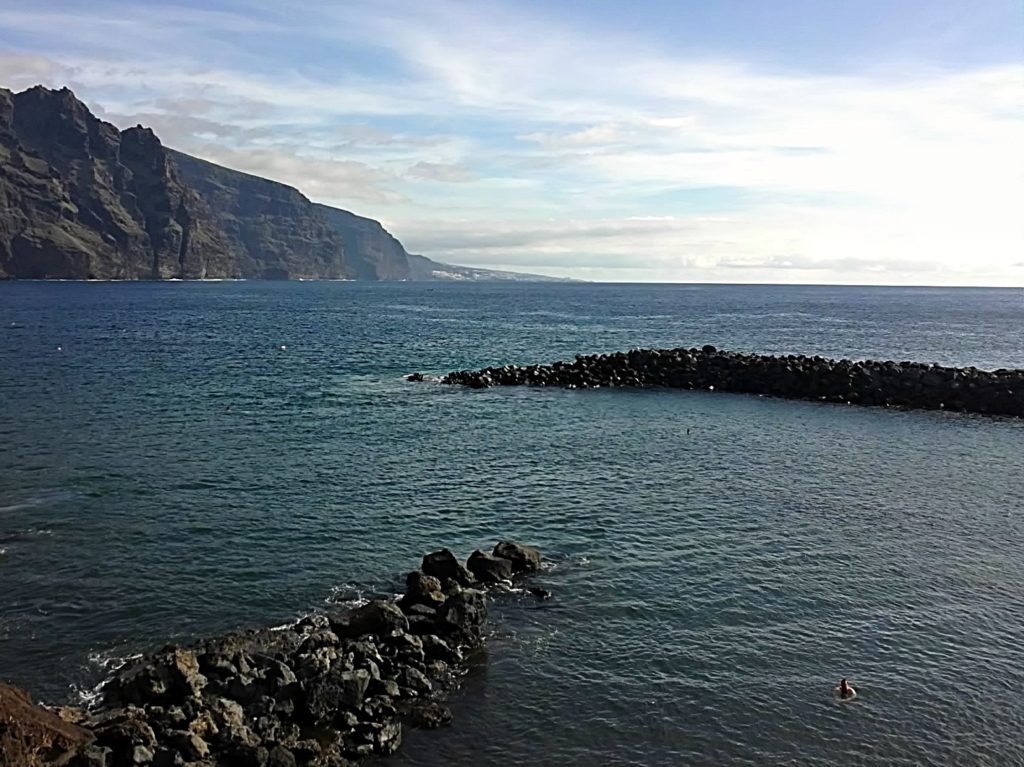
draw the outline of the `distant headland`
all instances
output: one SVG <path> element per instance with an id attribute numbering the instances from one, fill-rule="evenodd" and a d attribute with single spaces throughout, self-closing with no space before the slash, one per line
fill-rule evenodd
<path id="1" fill-rule="evenodd" d="M 123 131 L 95 117 L 71 90 L 37 86 L 18 93 L 0 88 L 0 235 L 0 279 L 131 280 L 253 279 L 274 280 L 301 279 L 505 281 L 552 281 L 556 278 L 443 264 L 411 253 L 377 221 L 313 202 L 293 187 L 213 164 L 165 147 L 151 129 L 138 126 Z"/>

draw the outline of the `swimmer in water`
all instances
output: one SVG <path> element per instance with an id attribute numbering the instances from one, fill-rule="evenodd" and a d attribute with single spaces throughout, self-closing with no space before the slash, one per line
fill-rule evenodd
<path id="1" fill-rule="evenodd" d="M 842 699 L 850 699 L 856 696 L 856 691 L 848 682 L 846 678 L 842 678 L 836 689 L 838 696 Z"/>

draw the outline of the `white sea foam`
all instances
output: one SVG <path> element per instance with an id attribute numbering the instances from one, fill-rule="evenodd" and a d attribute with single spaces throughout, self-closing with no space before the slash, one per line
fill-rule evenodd
<path id="1" fill-rule="evenodd" d="M 357 584 L 345 583 L 340 585 L 332 587 L 328 596 L 324 598 L 324 603 L 335 605 L 345 605 L 357 607 L 367 603 L 371 600 L 366 594 L 365 588 Z"/>
<path id="2" fill-rule="evenodd" d="M 91 665 L 100 669 L 102 673 L 102 677 L 98 683 L 92 687 L 82 688 L 72 683 L 71 688 L 79 704 L 87 709 L 94 707 L 100 700 L 103 686 L 119 671 L 130 663 L 143 657 L 141 653 L 126 655 L 117 655 L 110 651 L 97 651 L 88 654 L 88 659 Z"/>

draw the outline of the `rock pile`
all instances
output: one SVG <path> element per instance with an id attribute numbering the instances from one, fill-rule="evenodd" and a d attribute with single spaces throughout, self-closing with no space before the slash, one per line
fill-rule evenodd
<path id="1" fill-rule="evenodd" d="M 449 724 L 452 714 L 438 699 L 454 685 L 463 658 L 483 641 L 487 584 L 526 575 L 539 569 L 541 554 L 531 547 L 503 541 L 490 554 L 474 551 L 467 568 L 447 549 L 424 556 L 421 569 L 406 576 L 406 593 L 397 600 L 377 599 L 346 611 L 311 615 L 286 629 L 263 629 L 222 636 L 187 647 L 168 646 L 123 668 L 101 688 L 101 704 L 92 712 L 64 708 L 58 714 L 32 705 L 23 693 L 0 690 L 0 701 L 13 713 L 0 723 L 0 733 L 28 733 L 0 743 L 0 763 L 5 765 L 91 767 L 303 767 L 343 767 L 366 757 L 391 753 L 400 745 L 403 724 L 430 728 Z"/>
<path id="2" fill-rule="evenodd" d="M 924 409 L 942 409 L 985 414 L 1024 417 L 1024 370 L 982 371 L 972 367 L 956 368 L 911 362 L 837 360 L 799 355 L 777 356 L 754 355 L 723 351 L 709 345 L 702 348 L 640 349 L 611 354 L 577 356 L 574 362 L 558 362 L 548 365 L 490 367 L 479 371 L 455 371 L 442 378 L 441 382 L 479 388 L 502 385 L 553 386 L 573 388 L 624 387 L 701 389 L 851 404 Z"/>

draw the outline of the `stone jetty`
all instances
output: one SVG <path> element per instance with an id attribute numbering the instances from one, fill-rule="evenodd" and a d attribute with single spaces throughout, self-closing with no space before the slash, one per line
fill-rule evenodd
<path id="1" fill-rule="evenodd" d="M 912 362 L 836 360 L 804 355 L 769 356 L 722 351 L 708 345 L 701 348 L 637 349 L 626 352 L 577 356 L 574 361 L 543 365 L 491 367 L 476 371 L 451 372 L 441 382 L 479 388 L 516 385 L 576 388 L 620 387 L 706 390 L 859 405 L 954 411 L 1024 417 L 1024 370 L 983 371 L 972 367 L 958 368 Z M 412 374 L 409 380 L 424 380 L 422 374 Z"/>
<path id="2" fill-rule="evenodd" d="M 187 646 L 168 646 L 124 666 L 102 686 L 98 705 L 91 710 L 39 707 L 22 691 L 0 683 L 0 764 L 21 767 L 342 767 L 397 750 L 404 726 L 434 728 L 449 724 L 453 716 L 442 700 L 456 684 L 464 659 L 483 643 L 489 587 L 539 571 L 541 555 L 534 547 L 501 541 L 490 554 L 475 550 L 465 565 L 447 548 L 424 556 L 420 570 L 407 574 L 405 594 L 396 599 L 375 599 L 357 607 L 311 615 L 286 628 L 254 630 L 226 635 Z"/>

